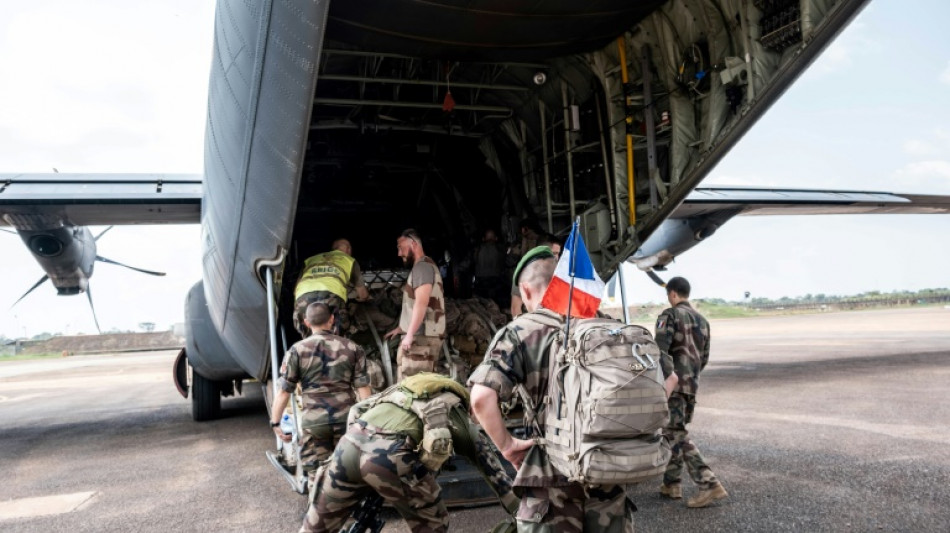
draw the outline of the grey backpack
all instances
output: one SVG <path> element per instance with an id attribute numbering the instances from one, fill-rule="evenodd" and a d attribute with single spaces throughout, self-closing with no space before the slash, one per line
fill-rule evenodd
<path id="1" fill-rule="evenodd" d="M 671 455 L 669 444 L 661 434 L 670 419 L 660 362 L 660 351 L 649 331 L 639 326 L 627 325 L 611 319 L 593 318 L 572 321 L 568 343 L 563 343 L 563 334 L 554 345 L 551 361 L 551 374 L 543 413 L 537 413 L 544 421 L 545 448 L 553 466 L 571 480 L 588 485 L 637 483 L 662 474 Z M 529 403 L 525 409 L 534 410 Z"/>

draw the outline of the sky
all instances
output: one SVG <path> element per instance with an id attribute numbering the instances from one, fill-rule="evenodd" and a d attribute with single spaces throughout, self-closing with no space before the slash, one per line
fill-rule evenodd
<path id="1" fill-rule="evenodd" d="M 212 47 L 214 2 L 205 0 L 22 1 L 0 0 L 0 73 L 0 172 L 125 172 L 201 173 L 203 166 L 205 114 Z M 137 267 L 166 272 L 165 278 L 153 277 L 99 262 L 89 283 L 101 329 L 139 330 L 139 323 L 153 322 L 160 331 L 184 320 L 184 298 L 189 288 L 201 278 L 199 226 L 116 226 L 97 243 L 99 255 Z M 18 236 L 0 232 L 0 335 L 12 338 L 48 332 L 70 334 L 97 332 L 86 296 L 59 297 L 48 281 L 10 310 L 10 306 L 44 274 Z"/>
<path id="2" fill-rule="evenodd" d="M 203 164 L 205 113 L 212 42 L 214 2 L 206 0 L 20 1 L 0 0 L 0 80 L 0 172 L 126 172 L 201 173 Z M 943 26 L 950 18 L 950 3 L 940 0 L 915 0 L 913 12 L 901 0 L 875 0 L 715 168 L 704 184 L 805 188 L 831 188 L 912 193 L 950 194 L 950 35 Z M 764 297 L 950 287 L 950 216 L 898 215 L 837 216 L 813 217 L 736 217 L 707 241 L 677 259 L 664 276 L 685 275 L 693 284 L 693 298 L 741 299 L 745 291 Z M 99 255 L 139 267 L 168 273 L 160 279 L 99 262 L 90 283 L 101 329 L 137 330 L 142 322 L 154 322 L 160 330 L 184 320 L 184 296 L 201 275 L 198 226 L 117 226 L 99 241 Z M 11 309 L 7 308 L 44 274 L 17 236 L 0 232 L 0 336 L 30 336 L 43 332 L 94 333 L 95 327 L 85 296 L 58 297 L 50 284 L 43 285 Z M 631 302 L 663 301 L 663 290 L 632 269 L 627 276 Z"/>

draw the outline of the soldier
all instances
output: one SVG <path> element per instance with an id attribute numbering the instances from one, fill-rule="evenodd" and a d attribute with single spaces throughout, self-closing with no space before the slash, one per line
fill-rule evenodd
<path id="1" fill-rule="evenodd" d="M 541 244 L 539 241 L 542 231 L 536 222 L 530 219 L 526 218 L 519 223 L 519 230 L 518 241 L 511 246 L 509 250 L 509 258 L 513 258 L 517 262 L 526 252 Z"/>
<path id="2" fill-rule="evenodd" d="M 505 249 L 498 241 L 497 235 L 491 228 L 485 231 L 481 244 L 474 250 L 474 295 L 493 300 L 500 305 L 504 305 L 508 303 L 504 297 L 507 286 L 503 279 L 505 268 Z"/>
<path id="3" fill-rule="evenodd" d="M 529 312 L 518 317 L 496 334 L 482 362 L 469 377 L 472 393 L 472 408 L 478 421 L 501 452 L 519 470 L 513 484 L 521 489 L 521 504 L 516 516 L 519 532 L 542 531 L 572 532 L 593 531 L 604 533 L 633 532 L 633 506 L 627 499 L 622 485 L 588 487 L 570 481 L 551 466 L 543 446 L 535 444 L 545 435 L 536 435 L 531 424 L 526 424 L 529 440 L 516 439 L 507 431 L 498 402 L 512 400 L 518 386 L 522 388 L 534 406 L 543 406 L 548 389 L 550 348 L 562 329 L 554 324 L 563 324 L 563 317 L 540 306 L 543 295 L 553 275 L 557 261 L 549 247 L 537 247 L 526 254 L 515 268 L 514 279 Z"/>
<path id="4" fill-rule="evenodd" d="M 512 318 L 516 317 L 524 312 L 523 303 L 517 284 L 513 283 L 511 289 L 511 300 L 510 307 Z M 553 235 L 549 234 L 545 234 L 540 240 L 539 246 L 547 246 L 553 251 L 556 260 L 560 257 L 561 249 L 561 245 L 558 239 Z"/>
<path id="5" fill-rule="evenodd" d="M 335 317 L 333 334 L 340 336 L 348 325 L 346 306 L 349 286 L 355 288 L 358 301 L 364 301 L 370 298 L 363 280 L 359 265 L 353 257 L 351 244 L 345 239 L 339 239 L 333 242 L 331 251 L 312 256 L 305 261 L 304 266 L 295 288 L 295 301 L 294 326 L 304 339 L 311 334 L 304 323 L 304 316 L 309 305 L 315 302 L 322 302 L 329 306 Z"/>
<path id="6" fill-rule="evenodd" d="M 433 372 L 441 350 L 445 331 L 445 303 L 442 277 L 436 263 L 425 255 L 420 235 L 414 229 L 406 229 L 397 240 L 398 255 L 411 269 L 409 276 L 403 287 L 403 298 L 399 326 L 385 334 L 386 340 L 398 334 L 404 334 L 397 351 L 398 381 L 419 372 Z"/>
<path id="7" fill-rule="evenodd" d="M 708 363 L 710 344 L 710 329 L 708 321 L 689 304 L 690 284 L 683 277 L 674 277 L 666 283 L 668 300 L 672 307 L 665 310 L 659 315 L 656 325 L 656 341 L 662 352 L 662 366 L 665 377 L 675 373 L 679 379 L 668 401 L 670 413 L 670 422 L 664 434 L 672 446 L 672 455 L 666 470 L 660 492 L 662 496 L 673 499 L 682 499 L 681 479 L 684 461 L 691 478 L 700 489 L 699 493 L 687 501 L 687 507 L 705 507 L 718 500 L 726 498 L 728 494 L 704 460 L 698 447 L 690 439 L 686 426 L 692 419 L 700 373 Z"/>
<path id="8" fill-rule="evenodd" d="M 292 392 L 300 385 L 303 407 L 300 427 L 301 462 L 312 482 L 316 466 L 330 456 L 336 443 L 344 433 L 348 411 L 355 402 L 354 389 L 361 400 L 371 395 L 366 359 L 361 347 L 351 340 L 332 334 L 331 330 L 335 319 L 327 305 L 319 302 L 308 306 L 305 318 L 306 327 L 314 329 L 315 333 L 307 338 L 294 344 L 289 350 L 285 358 L 279 385 L 280 389 L 274 401 L 271 417 L 271 425 L 282 440 L 290 441 L 292 437 L 283 433 L 279 427 L 280 421 Z"/>
<path id="9" fill-rule="evenodd" d="M 467 413 L 468 393 L 464 387 L 448 378 L 437 374 L 419 373 L 376 396 L 355 406 L 350 414 L 353 419 L 345 438 L 340 441 L 330 461 L 318 474 L 318 487 L 301 528 L 301 532 L 338 532 L 361 499 L 372 489 L 401 514 L 413 532 L 445 532 L 448 527 L 448 513 L 441 497 L 436 475 L 445 457 L 444 451 L 454 449 L 454 453 L 468 458 L 477 468 L 495 492 L 510 515 L 518 508 L 518 500 L 512 492 L 511 481 L 487 440 L 471 423 Z M 440 441 L 440 445 L 427 447 L 426 443 Z"/>

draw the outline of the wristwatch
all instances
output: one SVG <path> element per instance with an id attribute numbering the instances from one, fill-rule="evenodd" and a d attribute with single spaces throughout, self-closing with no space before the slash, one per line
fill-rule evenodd
<path id="1" fill-rule="evenodd" d="M 280 426 L 280 422 L 271 422 L 270 425 L 272 428 L 276 428 Z"/>

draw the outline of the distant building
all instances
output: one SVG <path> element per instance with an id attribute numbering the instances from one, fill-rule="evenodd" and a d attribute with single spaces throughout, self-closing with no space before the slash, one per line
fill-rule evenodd
<path id="1" fill-rule="evenodd" d="M 9 356 L 16 355 L 18 346 L 17 347 L 18 341 L 14 339 L 2 339 L 0 342 L 0 356 Z"/>

